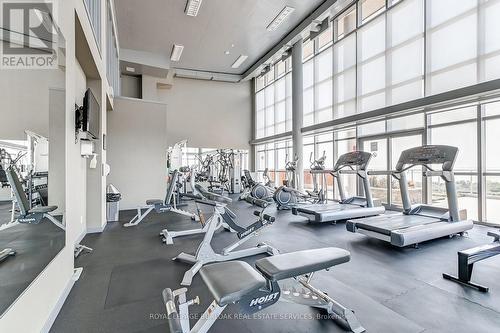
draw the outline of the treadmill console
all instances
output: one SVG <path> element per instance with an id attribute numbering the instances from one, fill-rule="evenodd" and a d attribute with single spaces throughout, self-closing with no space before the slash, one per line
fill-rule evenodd
<path id="1" fill-rule="evenodd" d="M 361 170 L 366 170 L 369 162 L 373 154 L 367 152 L 361 151 L 354 151 L 341 155 L 338 159 L 333 170 L 337 171 L 347 166 L 359 166 Z"/>
<path id="2" fill-rule="evenodd" d="M 458 153 L 458 149 L 457 147 L 442 145 L 429 145 L 425 146 L 417 147 L 403 151 L 396 166 L 396 170 L 400 171 L 407 165 L 421 165 L 442 164 L 442 170 L 447 171 L 452 171 Z"/>

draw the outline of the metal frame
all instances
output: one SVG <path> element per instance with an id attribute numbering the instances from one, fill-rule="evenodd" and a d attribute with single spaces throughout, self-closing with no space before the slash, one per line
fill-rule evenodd
<path id="1" fill-rule="evenodd" d="M 293 277 L 297 287 L 289 288 L 281 288 L 277 281 L 272 281 L 266 278 L 266 286 L 250 294 L 243 296 L 238 302 L 243 312 L 257 312 L 271 306 L 280 300 L 287 302 L 311 307 L 326 310 L 330 318 L 337 321 L 341 326 L 354 333 L 362 333 L 366 331 L 357 318 L 353 310 L 346 307 L 318 288 L 314 287 L 311 282 L 315 272 L 310 273 L 302 276 Z M 200 305 L 200 300 L 198 296 L 190 300 L 186 300 L 187 289 L 183 288 L 173 291 L 167 288 L 162 293 L 171 332 L 192 333 L 203 333 L 208 332 L 211 327 L 222 313 L 227 305 L 220 305 L 214 300 L 213 300 L 192 329 L 190 327 L 190 320 L 189 306 L 196 304 Z M 252 303 L 262 299 L 264 303 L 253 308 Z M 300 292 L 297 286 L 301 288 Z"/>
<path id="2" fill-rule="evenodd" d="M 137 214 L 127 223 L 122 226 L 127 227 L 131 227 L 136 226 L 142 222 L 146 216 L 154 210 L 159 214 L 167 212 L 171 212 L 179 214 L 185 216 L 189 217 L 195 221 L 199 221 L 200 219 L 198 215 L 178 208 L 178 204 L 175 192 L 176 183 L 178 180 L 179 170 L 174 170 L 166 192 L 166 196 L 164 200 L 159 202 L 142 206 L 137 207 Z M 145 212 L 141 211 L 146 208 Z"/>
<path id="3" fill-rule="evenodd" d="M 425 130 L 423 129 L 413 129 L 415 130 L 387 132 L 382 134 L 373 135 L 358 137 L 357 140 L 357 145 L 360 150 L 363 143 L 367 141 L 386 139 L 387 158 L 386 159 L 387 164 L 387 169 L 390 170 L 393 163 L 392 158 L 392 140 L 395 138 L 400 138 L 412 136 L 421 136 L 421 144 L 424 144 Z M 388 209 L 391 210 L 401 210 L 402 206 L 394 204 L 392 198 L 392 183 L 390 180 L 390 176 L 386 176 L 388 180 L 387 183 L 387 197 L 388 203 L 383 205 Z M 428 185 L 425 177 L 422 177 L 422 197 L 427 191 Z M 362 188 L 358 181 L 358 194 L 362 193 Z M 386 124 L 386 131 L 387 129 L 387 122 Z"/>
<path id="4" fill-rule="evenodd" d="M 443 278 L 478 290 L 482 292 L 488 292 L 489 288 L 475 283 L 472 283 L 471 280 L 473 269 L 475 263 L 500 254 L 500 233 L 496 232 L 488 232 L 488 236 L 493 237 L 493 242 L 490 244 L 476 247 L 458 252 L 458 277 L 444 273 Z"/>
<path id="5" fill-rule="evenodd" d="M 260 233 L 264 229 L 269 226 L 274 222 L 274 218 L 267 218 L 262 212 L 258 222 L 251 225 L 246 228 L 241 228 L 232 221 L 232 217 L 227 218 L 223 217 L 228 214 L 226 211 L 225 204 L 217 202 L 203 201 L 197 201 L 197 203 L 205 204 L 213 206 L 213 215 L 206 231 L 203 240 L 197 249 L 195 254 L 189 254 L 182 252 L 172 259 L 192 264 L 191 268 L 185 272 L 182 280 L 181 285 L 186 286 L 191 285 L 193 277 L 204 265 L 209 263 L 235 260 L 241 258 L 262 254 L 274 255 L 279 254 L 278 250 L 270 245 L 264 243 L 260 243 L 256 246 L 244 249 L 234 250 L 239 247 L 244 243 Z M 216 252 L 211 243 L 213 237 L 216 230 L 221 226 L 224 221 L 232 230 L 238 231 L 238 240 L 227 246 L 220 252 Z M 261 225 L 257 224 L 261 221 Z"/>

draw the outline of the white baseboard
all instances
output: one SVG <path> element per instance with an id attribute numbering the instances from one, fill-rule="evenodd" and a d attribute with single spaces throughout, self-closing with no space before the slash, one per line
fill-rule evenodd
<path id="1" fill-rule="evenodd" d="M 43 327 L 41 330 L 42 333 L 48 333 L 50 330 L 67 298 L 75 283 L 79 278 L 82 272 L 82 268 L 76 268 L 72 277 L 68 282 L 64 290 L 53 309 L 50 314 Z"/>
<path id="2" fill-rule="evenodd" d="M 85 232 L 85 231 L 81 233 L 75 241 L 75 245 L 80 243 L 85 236 L 86 236 L 87 232 Z"/>
<path id="3" fill-rule="evenodd" d="M 92 228 L 87 227 L 87 234 L 92 233 L 102 233 L 104 230 L 106 226 L 106 223 L 105 225 L 98 227 L 90 227 Z"/>

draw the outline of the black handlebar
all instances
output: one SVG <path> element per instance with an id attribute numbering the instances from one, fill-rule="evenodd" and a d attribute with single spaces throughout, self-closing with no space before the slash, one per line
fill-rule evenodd
<path id="1" fill-rule="evenodd" d="M 165 306 L 167 311 L 167 315 L 170 331 L 172 333 L 183 333 L 182 327 L 180 321 L 179 315 L 177 311 L 177 308 L 175 304 L 175 299 L 172 291 L 169 287 L 163 290 L 162 294 Z"/>
<path id="2" fill-rule="evenodd" d="M 262 217 L 262 219 L 272 223 L 275 222 L 275 217 L 273 216 L 271 216 L 267 214 L 263 214 Z M 261 217 L 261 212 L 259 211 L 254 211 L 254 215 L 260 217 Z"/>

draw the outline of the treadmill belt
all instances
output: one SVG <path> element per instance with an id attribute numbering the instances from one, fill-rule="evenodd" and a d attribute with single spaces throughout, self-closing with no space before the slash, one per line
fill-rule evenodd
<path id="1" fill-rule="evenodd" d="M 441 220 L 434 217 L 421 216 L 417 215 L 411 215 L 396 214 L 392 215 L 385 215 L 378 217 L 372 218 L 368 218 L 356 220 L 356 226 L 359 228 L 376 232 L 382 234 L 390 236 L 392 231 L 404 229 L 433 223 L 442 222 Z"/>
<path id="2" fill-rule="evenodd" d="M 302 215 L 313 215 L 315 219 L 309 218 L 310 221 L 319 222 L 329 222 L 345 220 L 355 218 L 378 215 L 384 213 L 385 210 L 383 206 L 377 207 L 364 207 L 352 204 L 344 204 L 337 203 L 333 204 L 321 204 L 309 205 L 305 207 L 298 207 L 297 212 Z"/>
<path id="3" fill-rule="evenodd" d="M 297 211 L 300 212 L 308 214 L 315 214 L 326 211 L 337 210 L 342 209 L 339 207 L 343 206 L 342 204 L 338 203 L 329 203 L 327 204 L 314 204 L 301 206 L 297 207 Z"/>

